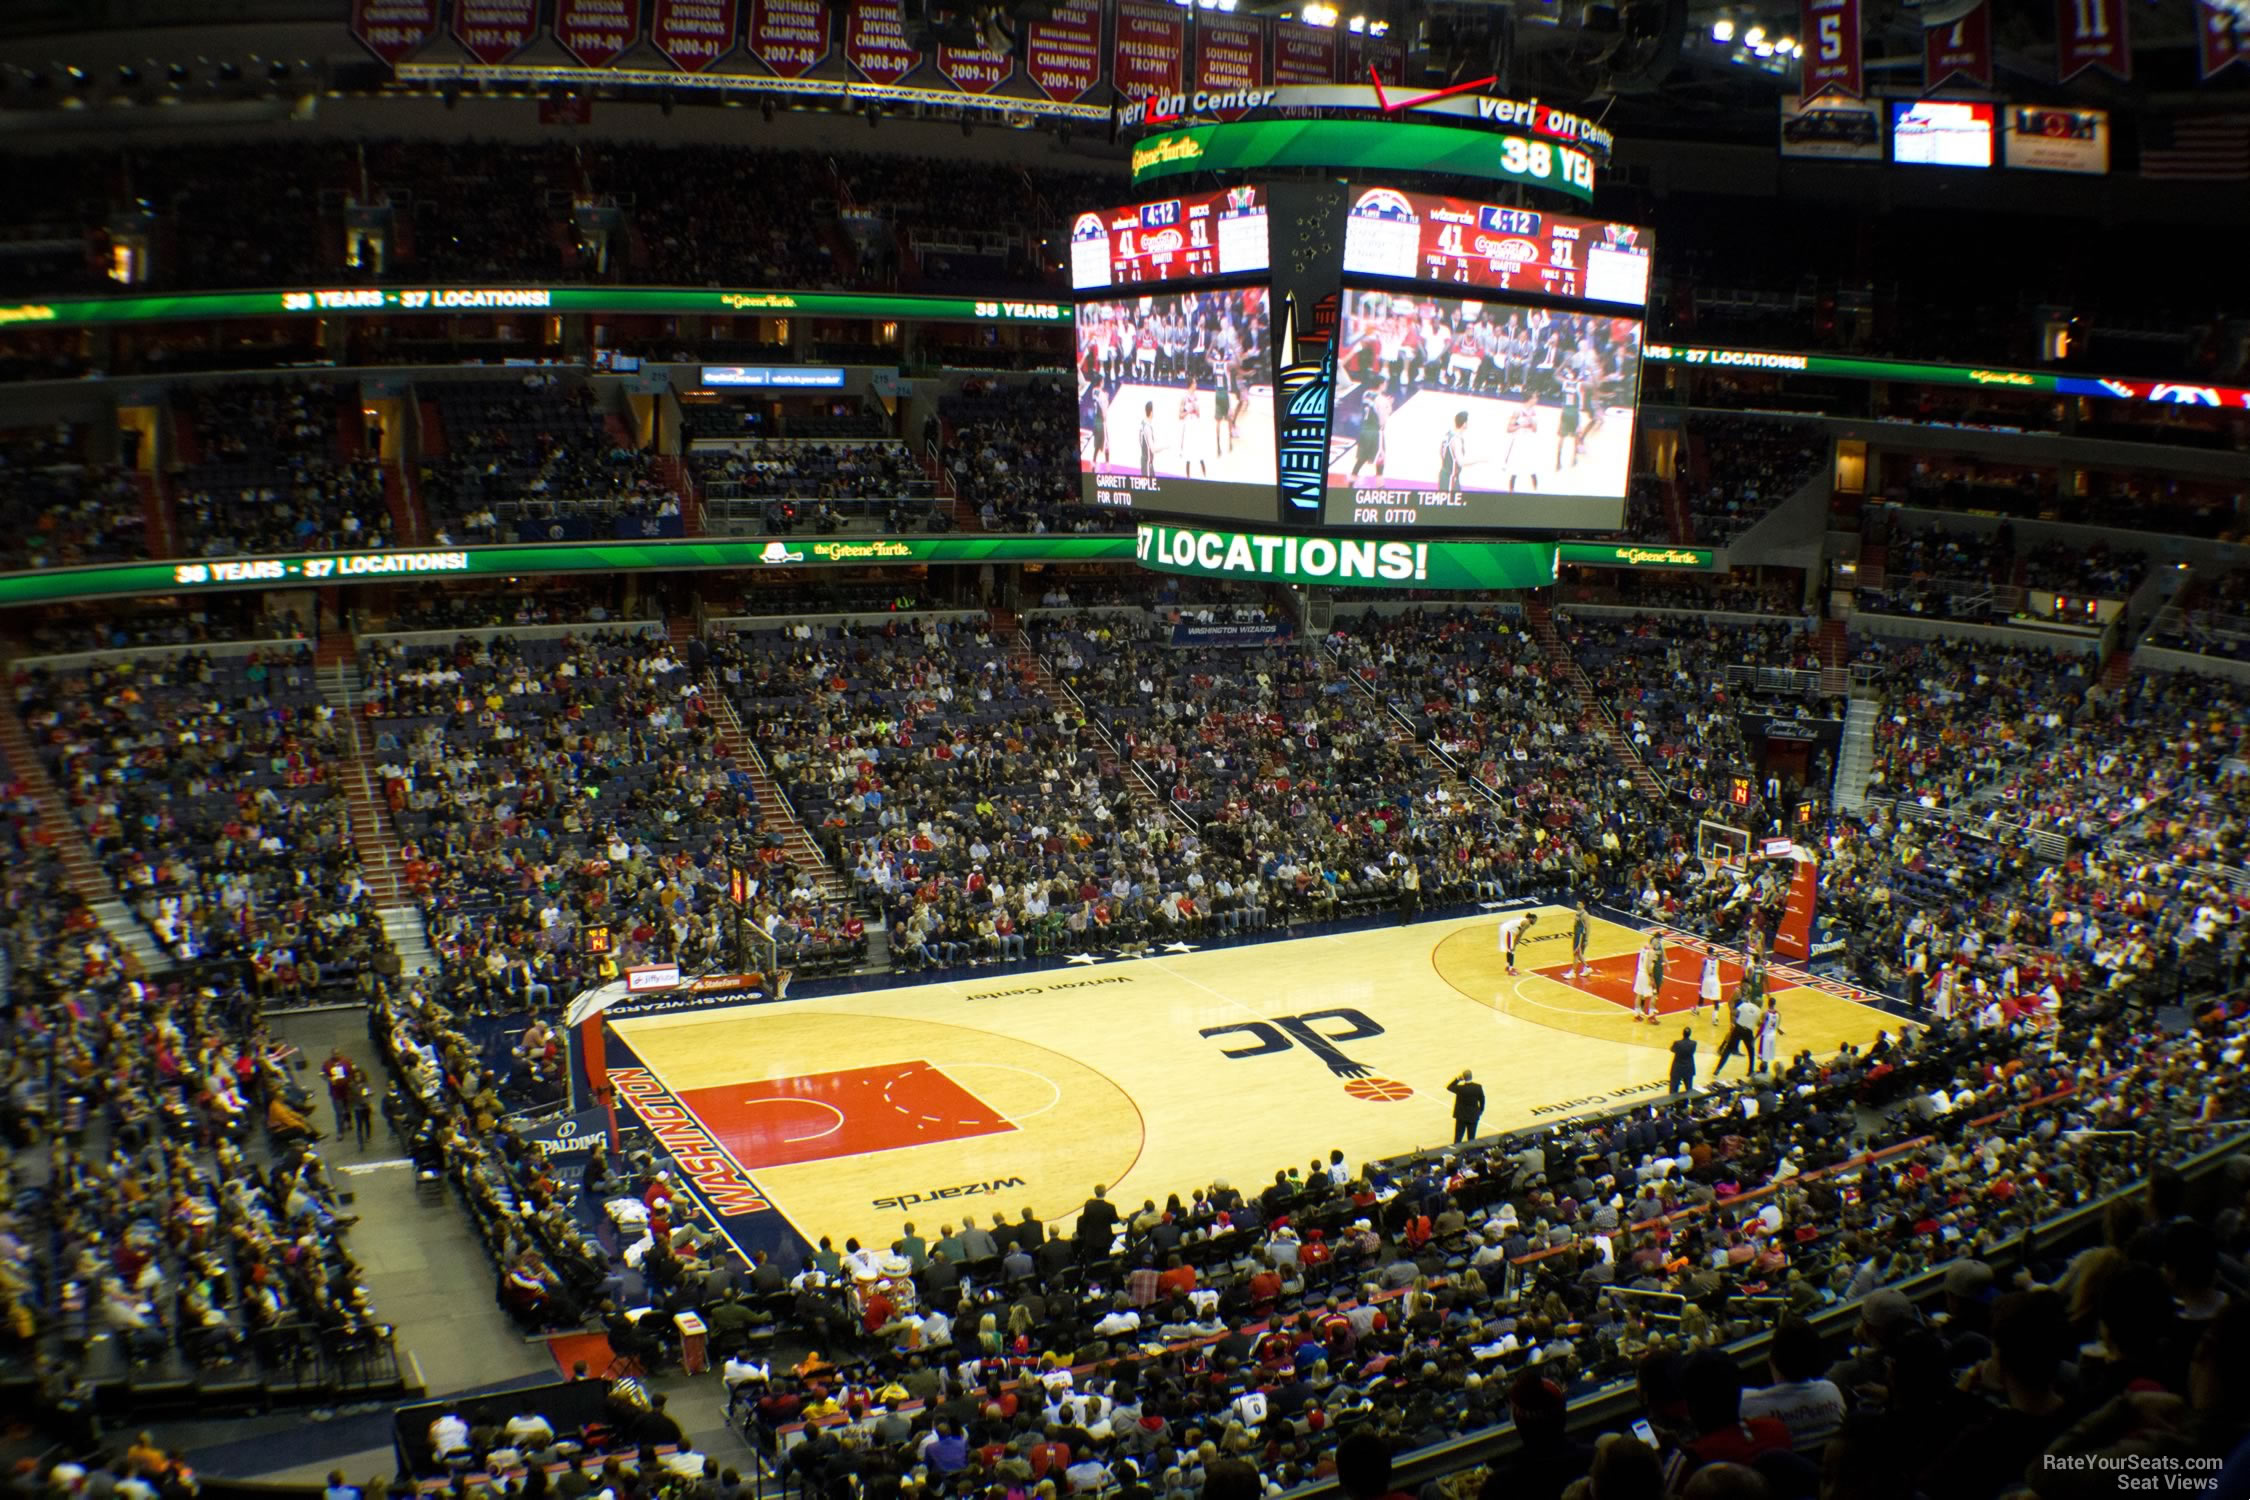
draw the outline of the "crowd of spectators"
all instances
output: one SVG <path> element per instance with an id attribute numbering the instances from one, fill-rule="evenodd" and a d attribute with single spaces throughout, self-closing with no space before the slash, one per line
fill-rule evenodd
<path id="1" fill-rule="evenodd" d="M 391 527 L 379 459 L 345 454 L 338 435 L 340 388 L 322 382 L 244 381 L 185 386 L 183 418 L 193 436 L 195 460 L 174 475 L 176 520 L 182 552 L 207 556 L 330 548 L 379 548 L 388 544 Z"/>
<path id="2" fill-rule="evenodd" d="M 317 691 L 310 648 L 301 645 L 234 655 L 188 654 L 101 663 L 56 673 L 37 666 L 17 679 L 17 706 L 33 743 L 117 890 L 172 960 L 187 970 L 237 979 L 265 1003 L 298 1003 L 356 993 L 373 979 L 383 936 L 350 839 L 338 785 L 339 765 L 350 757 L 349 728 Z"/>
<path id="3" fill-rule="evenodd" d="M 2146 644 L 2169 647 L 2205 655 L 2238 660 L 2250 653 L 2250 569 L 2207 578 L 2197 573 L 2171 601 L 2171 610 L 2158 615 L 2144 639 Z"/>
<path id="4" fill-rule="evenodd" d="M 1826 435 L 1816 425 L 1773 418 L 1696 413 L 1684 423 L 1685 450 L 1682 463 L 1681 494 L 1692 525 L 1692 541 L 1703 546 L 1725 546 L 1820 472 L 1827 461 Z M 1643 537 L 1662 534 L 1654 530 L 1634 533 Z"/>
<path id="5" fill-rule="evenodd" d="M 466 382 L 434 386 L 424 394 L 439 408 L 443 443 L 432 445 L 426 432 L 418 492 L 440 544 L 680 536 L 684 528 L 679 495 L 658 475 L 649 455 L 612 436 L 591 386 L 537 371 L 516 383 Z"/>
<path id="6" fill-rule="evenodd" d="M 733 447 L 696 449 L 691 456 L 708 515 L 740 522 L 753 517 L 767 534 L 786 535 L 801 530 L 830 535 L 849 526 L 871 524 L 885 531 L 935 529 L 937 491 L 904 442 L 893 438 L 858 440 L 766 440 Z"/>
<path id="7" fill-rule="evenodd" d="M 146 516 L 142 495 L 125 472 L 85 459 L 85 434 L 66 425 L 56 429 L 0 435 L 0 528 L 5 530 L 5 542 L 0 544 L 0 566 L 14 570 L 122 560 L 147 554 Z"/>
<path id="8" fill-rule="evenodd" d="M 1975 617 L 2002 611 L 2028 587 L 2078 597 L 2124 598 L 2137 589 L 2149 565 L 2143 550 L 2122 544 L 2060 540 L 2026 543 L 2011 521 L 1992 528 L 1973 523 L 1951 524 L 1890 509 L 1867 533 L 1879 547 L 1883 582 L 1860 590 L 1864 607 L 1884 612 Z"/>
<path id="9" fill-rule="evenodd" d="M 1724 805 L 1732 776 L 1751 773 L 1761 760 L 1750 745 L 1739 717 L 1750 704 L 1752 683 L 1728 681 L 1728 668 L 1759 667 L 1818 671 L 1810 640 L 1797 620 L 1752 626 L 1656 612 L 1628 617 L 1576 611 L 1556 622 L 1564 644 L 1627 741 L 1674 791 L 1706 809 Z M 1811 782 L 1824 789 L 1826 777 L 1815 772 Z"/>
<path id="10" fill-rule="evenodd" d="M 1041 534 L 1130 529 L 1132 516 L 1119 508 L 1081 504 L 1075 414 L 1067 391 L 1042 378 L 1022 385 L 998 385 L 948 398 L 941 406 L 945 433 L 943 463 L 963 504 L 974 510 L 984 530 Z"/>
<path id="11" fill-rule="evenodd" d="M 0 1350 L 34 1372 L 42 1394 L 70 1388 L 75 1359 L 112 1349 L 118 1370 L 166 1373 L 258 1361 L 273 1371 L 380 1346 L 388 1340 L 346 1244 L 347 1200 L 313 1145 L 324 1136 L 312 1100 L 264 1018 L 267 1004 L 312 981 L 304 971 L 343 950 L 329 868 L 307 847 L 301 871 L 279 876 L 261 857 L 259 838 L 283 842 L 283 822 L 254 812 L 255 764 L 283 749 L 203 680 L 196 705 L 176 695 L 195 667 L 180 675 L 148 667 L 71 677 L 19 672 L 15 685 L 37 745 L 109 868 L 153 919 L 169 921 L 185 966 L 160 978 L 142 974 L 77 894 L 25 784 L 6 766 L 0 869 L 8 991 L 0 1129 L 9 1151 L 0 1192 Z M 203 799 L 217 778 L 244 776 L 242 826 L 216 827 Z M 229 903 L 230 938 L 207 941 L 194 929 L 210 902 Z"/>
<path id="12" fill-rule="evenodd" d="M 373 646 L 363 653 L 365 734 L 403 852 L 407 882 L 423 906 L 428 940 L 445 967 L 448 1002 L 477 1014 L 528 998 L 566 997 L 586 977 L 645 962 L 677 961 L 692 973 L 722 967 L 767 973 L 850 956 L 859 936 L 760 825 L 749 774 L 727 751 L 696 671 L 657 634 L 594 629 L 557 638 Z M 759 871 L 757 900 L 739 919 L 726 898 L 732 870 Z M 608 952 L 588 952 L 584 930 L 595 923 L 612 929 Z"/>

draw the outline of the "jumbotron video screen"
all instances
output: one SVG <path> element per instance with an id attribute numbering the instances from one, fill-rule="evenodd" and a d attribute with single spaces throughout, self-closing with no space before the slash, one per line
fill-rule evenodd
<path id="1" fill-rule="evenodd" d="M 1333 526 L 1609 530 L 1623 524 L 1642 365 L 1642 322 L 1633 318 L 1524 303 L 1357 289 L 1342 294 L 1324 521 Z"/>
<path id="2" fill-rule="evenodd" d="M 1125 300 L 1082 303 L 1077 309 L 1080 468 L 1085 502 L 1270 524 L 1277 508 L 1273 361 L 1267 291 L 1254 287 L 1161 293 Z"/>

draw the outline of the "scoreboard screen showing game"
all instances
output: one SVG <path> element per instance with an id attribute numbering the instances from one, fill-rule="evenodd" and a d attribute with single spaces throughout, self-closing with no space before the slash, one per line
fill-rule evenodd
<path id="1" fill-rule="evenodd" d="M 1190 291 L 1158 291 L 1146 296 L 1081 303 L 1076 310 L 1081 496 L 1086 504 L 1271 524 L 1278 509 L 1274 377 L 1268 292 L 1262 287 Z"/>
<path id="2" fill-rule="evenodd" d="M 1652 232 L 1634 226 L 1574 218 L 1540 211 L 1382 188 L 1362 190 L 1352 207 L 1345 231 L 1344 273 L 1438 282 L 1505 292 L 1646 307 L 1653 248 Z"/>
<path id="3" fill-rule="evenodd" d="M 1267 203 L 1261 187 L 1245 185 L 1205 194 L 1186 195 L 1078 215 L 1071 234 L 1072 287 L 1079 291 L 1269 271 L 1270 263 Z"/>
<path id="4" fill-rule="evenodd" d="M 1330 526 L 1366 528 L 1609 530 L 1623 525 L 1642 364 L 1642 323 L 1637 317 L 1565 310 L 1519 301 L 1469 300 L 1420 291 L 1353 289 L 1342 294 L 1323 521 Z"/>

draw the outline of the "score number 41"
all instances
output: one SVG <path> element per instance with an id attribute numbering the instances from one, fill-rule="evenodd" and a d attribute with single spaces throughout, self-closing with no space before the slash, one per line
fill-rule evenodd
<path id="1" fill-rule="evenodd" d="M 1592 161 L 1582 154 L 1546 143 L 1510 136 L 1501 140 L 1502 170 L 1512 177 L 1545 180 L 1559 176 L 1564 184 L 1591 193 L 1594 185 Z"/>

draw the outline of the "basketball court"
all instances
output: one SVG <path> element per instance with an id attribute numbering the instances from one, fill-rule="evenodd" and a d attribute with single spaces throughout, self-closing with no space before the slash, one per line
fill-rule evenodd
<path id="1" fill-rule="evenodd" d="M 1155 471 L 1158 477 L 1182 477 L 1272 485 L 1277 471 L 1271 386 L 1252 385 L 1235 392 L 1230 433 L 1223 438 L 1217 431 L 1215 393 L 1208 385 L 1196 392 L 1197 415 L 1183 419 L 1179 411 L 1187 392 L 1185 386 L 1124 382 L 1105 405 L 1108 459 L 1094 463 L 1091 431 L 1080 429 L 1081 454 L 1093 471 L 1106 474 L 1139 474 L 1138 435 L 1146 405 L 1153 403 L 1156 440 Z"/>
<path id="2" fill-rule="evenodd" d="M 1465 489 L 1505 492 L 1511 470 L 1517 474 L 1516 489 L 1568 495 L 1621 495 L 1626 491 L 1635 415 L 1631 407 L 1614 407 L 1586 415 L 1582 446 L 1573 463 L 1568 439 L 1563 441 L 1564 467 L 1556 467 L 1560 407 L 1529 403 L 1537 424 L 1536 432 L 1508 433 L 1509 414 L 1525 409 L 1527 402 L 1424 386 L 1396 407 L 1386 425 L 1384 474 L 1379 479 L 1370 465 L 1357 479 L 1365 487 L 1438 488 L 1441 447 L 1457 412 L 1469 412 Z M 1356 420 L 1338 422 L 1330 440 L 1332 482 L 1340 486 L 1352 485 L 1352 468 L 1357 461 Z M 1521 446 L 1511 459 L 1511 445 Z"/>
<path id="3" fill-rule="evenodd" d="M 1597 917 L 1588 949 L 1592 975 L 1570 975 L 1570 910 L 1541 906 L 1510 977 L 1496 946 L 1498 915 L 1213 949 L 1182 942 L 1127 961 L 1080 956 L 1047 970 L 991 969 L 954 981 L 819 998 L 616 1019 L 610 1073 L 644 1122 L 676 1121 L 658 1132 L 706 1191 L 744 1248 L 791 1249 L 792 1234 L 889 1244 L 909 1219 L 924 1231 L 1002 1210 L 1067 1224 L 1097 1182 L 1128 1208 L 1224 1179 L 1248 1192 L 1339 1147 L 1354 1165 L 1451 1140 L 1450 1079 L 1470 1067 L 1487 1091 L 1486 1134 L 1664 1095 L 1671 1043 L 1684 1023 L 1698 1028 L 1700 1077 L 1708 1080 L 1721 1033 L 1693 1014 L 1703 951 L 1691 938 L 1673 936 L 1660 1025 L 1633 1022 L 1629 1014 L 1632 966 L 1646 934 Z M 1864 1043 L 1901 1023 L 1846 986 L 1779 968 L 1771 973 L 1789 1052 Z M 1740 966 L 1724 968 L 1730 994 Z"/>

